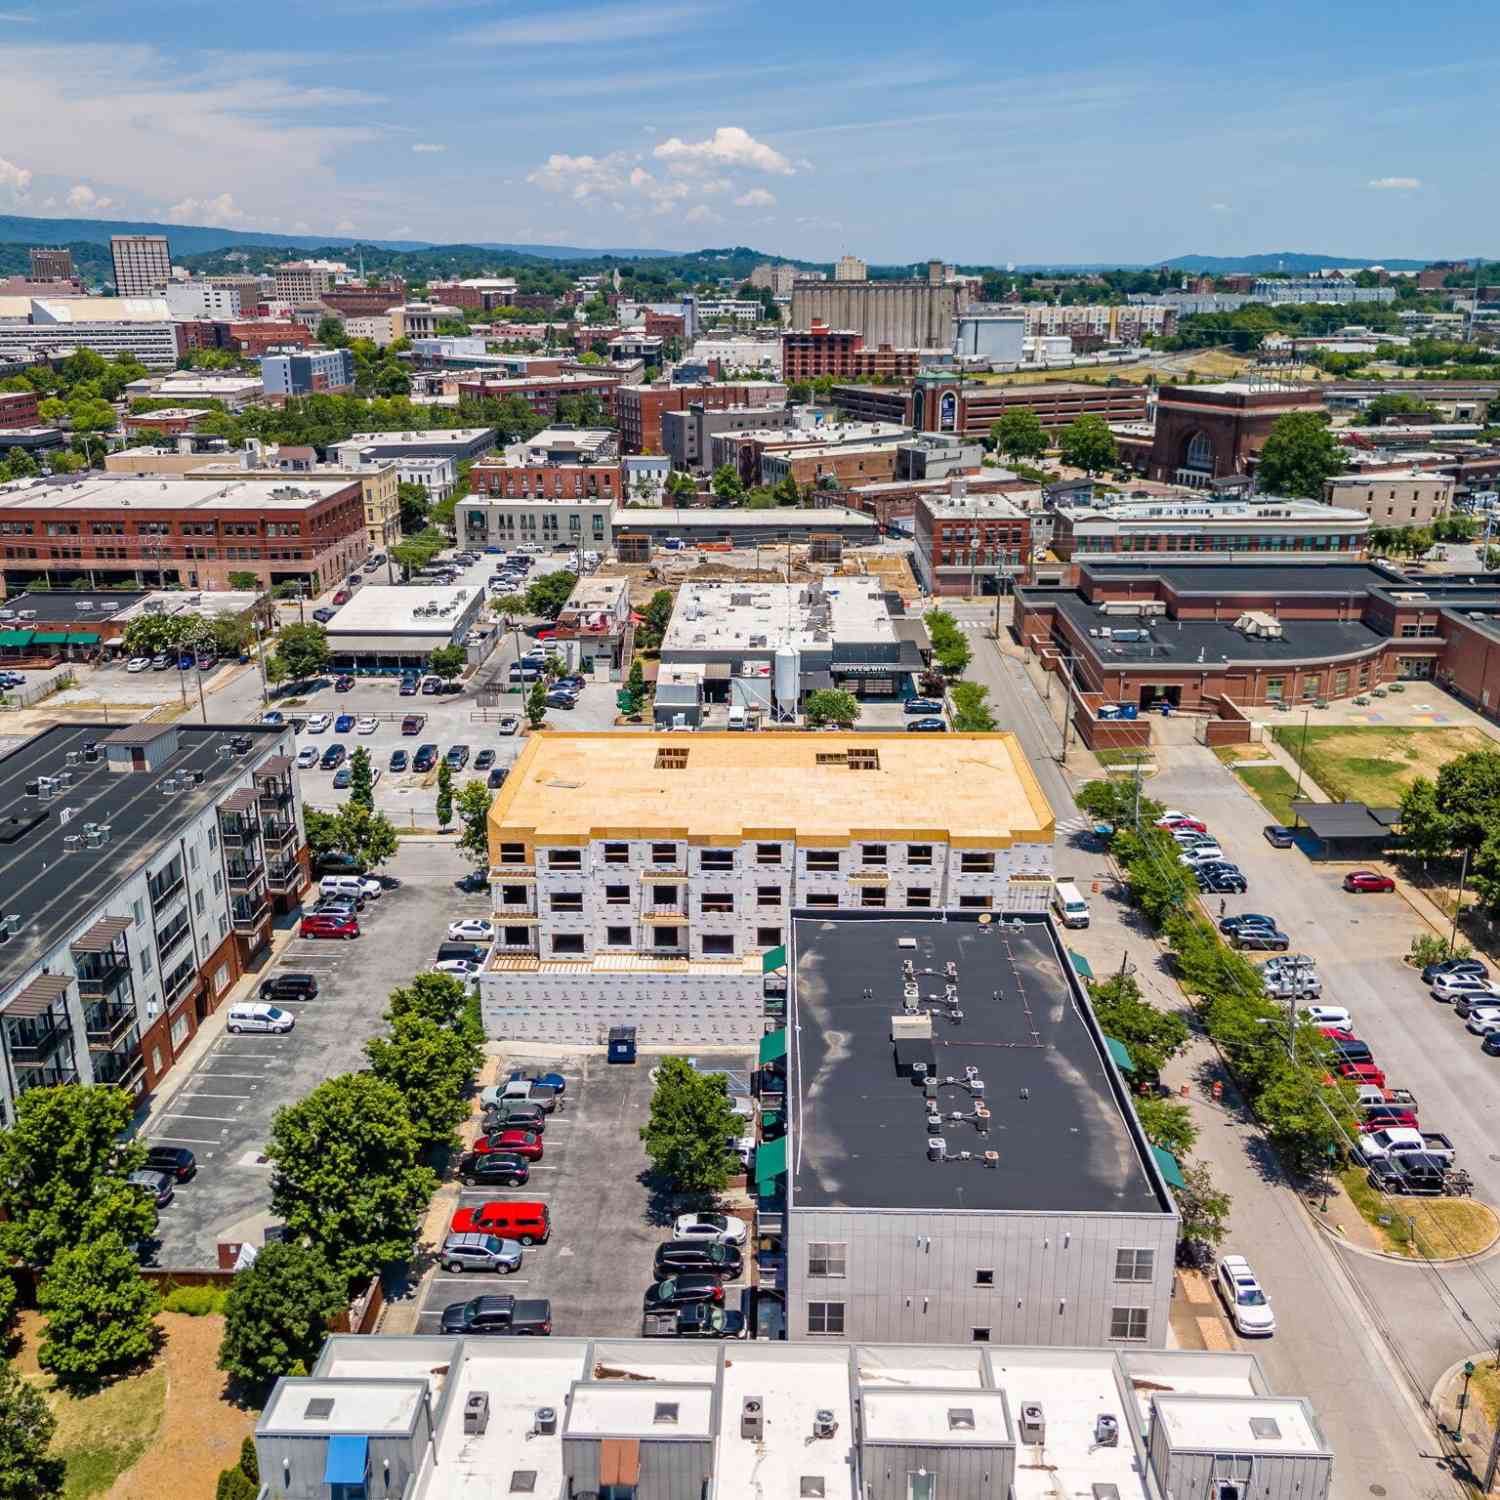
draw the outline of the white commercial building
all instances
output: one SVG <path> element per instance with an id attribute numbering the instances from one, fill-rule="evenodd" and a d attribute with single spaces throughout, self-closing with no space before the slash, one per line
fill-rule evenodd
<path id="1" fill-rule="evenodd" d="M 50 359 L 84 347 L 110 359 L 124 352 L 151 368 L 172 368 L 178 359 L 177 342 L 170 309 L 162 296 L 135 298 L 40 298 L 0 296 L 0 360 L 28 351 Z"/>
<path id="2" fill-rule="evenodd" d="M 367 340 L 383 348 L 394 341 L 391 316 L 388 312 L 374 315 L 349 316 L 342 318 L 345 336 L 351 340 Z"/>
<path id="3" fill-rule="evenodd" d="M 426 492 L 429 502 L 434 504 L 445 500 L 453 493 L 457 480 L 456 465 L 451 457 L 399 456 L 389 462 L 396 464 L 399 483 L 420 485 Z"/>
<path id="4" fill-rule="evenodd" d="M 760 339 L 742 336 L 718 336 L 700 333 L 685 356 L 685 361 L 696 364 L 716 361 L 720 366 L 721 376 L 726 378 L 739 371 L 757 371 L 780 376 L 782 369 L 782 346 L 780 338 Z"/>
<path id="5" fill-rule="evenodd" d="M 423 667 L 434 649 L 462 643 L 477 623 L 485 599 L 482 588 L 367 584 L 357 590 L 324 626 L 334 666 L 391 667 Z"/>
<path id="6" fill-rule="evenodd" d="M 1334 1457 L 1310 1402 L 1273 1393 L 1254 1354 L 1119 1349 L 935 1348 L 917 1344 L 790 1343 L 763 1339 L 728 1342 L 596 1337 L 581 1333 L 543 1338 L 462 1338 L 449 1335 L 330 1336 L 310 1376 L 280 1378 L 255 1426 L 257 1467 L 279 1500 L 321 1500 L 358 1491 L 403 1500 L 458 1500 L 524 1494 L 547 1500 L 608 1496 L 645 1500 L 1214 1500 L 1251 1500 L 1328 1500 Z"/>
<path id="7" fill-rule="evenodd" d="M 1020 313 L 991 314 L 970 312 L 958 316 L 955 326 L 955 352 L 960 358 L 986 361 L 999 366 L 1018 366 L 1022 360 L 1026 321 Z"/>
<path id="8" fill-rule="evenodd" d="M 170 282 L 164 291 L 164 299 L 173 316 L 183 320 L 204 320 L 237 319 L 241 313 L 241 297 L 238 289 L 206 281 Z"/>

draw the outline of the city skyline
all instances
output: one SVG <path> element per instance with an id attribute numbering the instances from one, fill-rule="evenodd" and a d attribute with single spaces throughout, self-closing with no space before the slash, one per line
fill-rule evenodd
<path id="1" fill-rule="evenodd" d="M 1494 227 L 1496 207 L 1464 190 L 1485 168 L 1482 134 L 1465 128 L 1481 104 L 1488 57 L 1413 63 L 1407 36 L 1347 3 L 1323 10 L 1313 34 L 1282 0 L 1156 26 L 1085 0 L 1068 8 L 1069 31 L 1093 47 L 1059 47 L 1059 12 L 998 14 L 961 0 L 939 39 L 910 38 L 907 13 L 878 0 L 855 35 L 842 19 L 772 3 L 754 37 L 719 4 L 584 4 L 507 11 L 471 0 L 376 0 L 266 17 L 269 35 L 298 35 L 297 47 L 228 50 L 210 18 L 178 4 L 123 13 L 88 4 L 53 16 L 21 3 L 0 13 L 10 67 L 0 113 L 0 213 L 124 218 L 441 243 L 487 241 L 682 250 L 733 243 L 826 262 L 849 250 L 880 264 L 937 256 L 973 263 L 1148 263 L 1178 255 L 1250 253 L 1281 245 L 1371 248 L 1391 258 L 1457 255 Z M 1478 8 L 1443 0 L 1436 18 L 1443 33 L 1462 31 Z"/>

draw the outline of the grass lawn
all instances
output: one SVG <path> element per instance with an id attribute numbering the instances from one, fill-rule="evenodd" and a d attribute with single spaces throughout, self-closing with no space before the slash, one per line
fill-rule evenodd
<path id="1" fill-rule="evenodd" d="M 1100 764 L 1107 767 L 1123 767 L 1133 769 L 1138 761 L 1148 765 L 1155 759 L 1149 750 L 1101 749 L 1093 752 Z"/>
<path id="2" fill-rule="evenodd" d="M 1469 1384 L 1469 1395 L 1471 1406 L 1479 1410 L 1487 1425 L 1493 1430 L 1500 1418 L 1500 1367 L 1494 1360 L 1476 1361 L 1475 1372 Z"/>
<path id="3" fill-rule="evenodd" d="M 1281 765 L 1271 766 L 1236 766 L 1235 773 L 1247 787 L 1265 806 L 1277 823 L 1291 825 L 1296 821 L 1290 805 L 1296 794 L 1296 781 Z"/>
<path id="4" fill-rule="evenodd" d="M 1269 753 L 1259 745 L 1251 744 L 1232 744 L 1213 747 L 1213 753 L 1223 764 L 1233 767 L 1242 762 L 1263 762 L 1271 759 Z"/>
<path id="5" fill-rule="evenodd" d="M 1495 750 L 1496 743 L 1477 728 L 1378 727 L 1309 727 L 1304 751 L 1302 726 L 1279 726 L 1273 731 L 1278 744 L 1303 764 L 1306 770 L 1331 798 L 1364 802 L 1373 806 L 1397 806 L 1404 792 L 1419 776 L 1434 779 L 1444 763 L 1473 750 Z"/>
<path id="6" fill-rule="evenodd" d="M 1404 1256 L 1440 1259 L 1476 1253 L 1490 1246 L 1500 1226 L 1493 1211 L 1485 1204 L 1462 1198 L 1385 1198 L 1370 1186 L 1365 1169 L 1351 1166 L 1337 1174 L 1351 1201 L 1383 1241 L 1386 1251 Z M 1382 1216 L 1391 1220 L 1386 1224 L 1379 1223 Z"/>

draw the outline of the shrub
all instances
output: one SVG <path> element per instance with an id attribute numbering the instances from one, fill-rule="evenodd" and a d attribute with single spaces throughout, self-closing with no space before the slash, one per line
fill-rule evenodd
<path id="1" fill-rule="evenodd" d="M 1420 969 L 1451 957 L 1463 958 L 1470 956 L 1472 950 L 1468 944 L 1458 943 L 1450 953 L 1448 943 L 1443 939 L 1431 934 L 1423 934 L 1414 938 L 1407 956 L 1407 962 Z"/>
<path id="2" fill-rule="evenodd" d="M 165 1297 L 162 1305 L 164 1310 L 197 1317 L 224 1313 L 228 1291 L 211 1285 L 174 1287 Z"/>
<path id="3" fill-rule="evenodd" d="M 219 1476 L 216 1491 L 215 1500 L 255 1500 L 259 1492 L 259 1484 L 247 1476 L 239 1466 L 222 1470 Z"/>

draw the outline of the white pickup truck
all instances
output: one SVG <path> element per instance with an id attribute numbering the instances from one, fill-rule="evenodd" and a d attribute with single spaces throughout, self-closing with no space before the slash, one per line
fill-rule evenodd
<path id="1" fill-rule="evenodd" d="M 1371 1163 L 1388 1159 L 1392 1157 L 1422 1155 L 1433 1157 L 1451 1166 L 1457 1153 L 1450 1139 L 1440 1133 L 1424 1132 L 1406 1127 L 1394 1127 L 1369 1133 L 1361 1137 L 1359 1144 L 1360 1153 L 1366 1162 Z"/>

